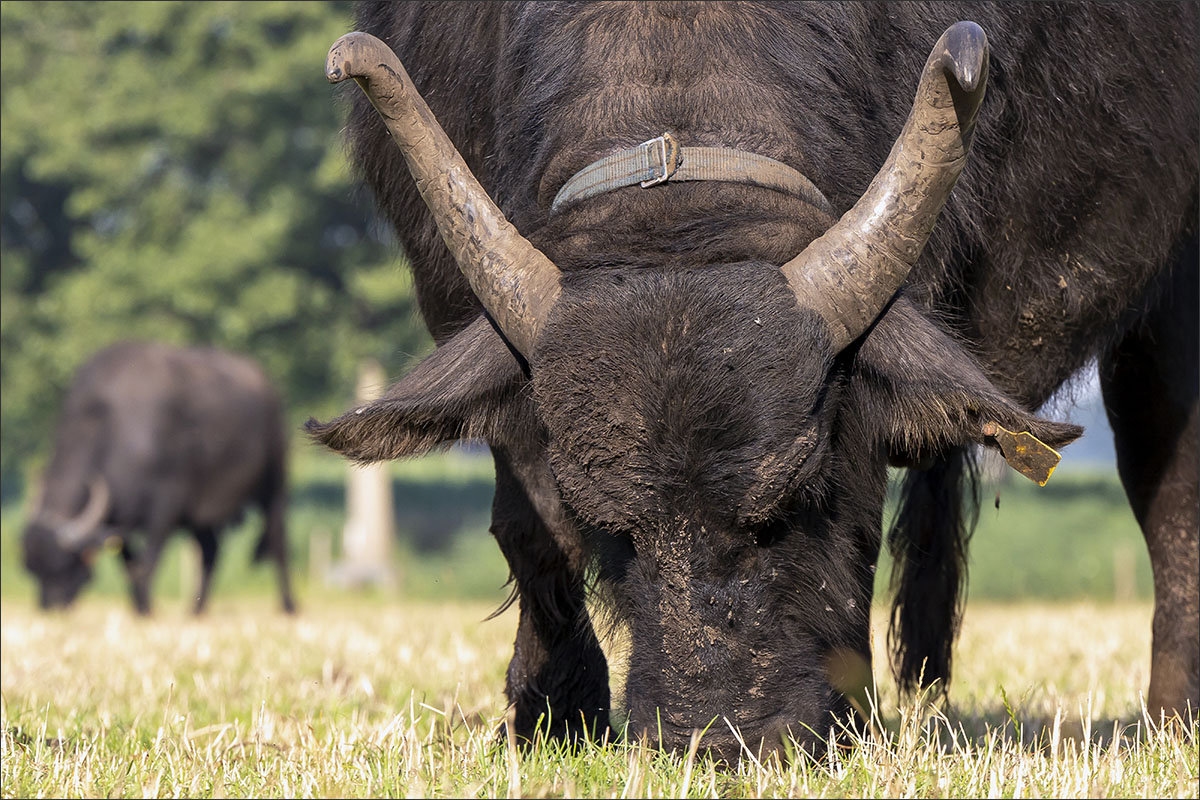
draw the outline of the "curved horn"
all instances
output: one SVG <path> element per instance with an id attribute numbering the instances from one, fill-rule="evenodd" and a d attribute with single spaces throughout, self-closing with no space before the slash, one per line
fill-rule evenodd
<path id="1" fill-rule="evenodd" d="M 96 476 L 89 485 L 89 496 L 84 508 L 79 514 L 64 523 L 58 528 L 57 536 L 61 545 L 68 547 L 78 546 L 92 534 L 107 514 L 110 500 L 110 493 L 104 477 Z"/>
<path id="2" fill-rule="evenodd" d="M 559 269 L 511 225 L 468 168 L 415 87 L 394 52 L 378 38 L 358 31 L 339 38 L 329 51 L 325 74 L 332 84 L 353 77 L 382 117 L 390 134 L 401 149 L 421 195 L 432 212 L 442 237 L 479 300 L 512 345 L 528 359 L 541 325 L 561 293 Z"/>
<path id="3" fill-rule="evenodd" d="M 935 45 L 921 75 L 912 110 L 887 159 L 860 200 L 838 222 L 782 268 L 801 304 L 818 312 L 828 323 L 835 348 L 839 351 L 867 329 L 906 278 L 920 254 L 969 153 L 976 115 L 985 91 L 988 66 L 988 44 L 983 30 L 974 22 L 963 21 L 949 27 Z"/>

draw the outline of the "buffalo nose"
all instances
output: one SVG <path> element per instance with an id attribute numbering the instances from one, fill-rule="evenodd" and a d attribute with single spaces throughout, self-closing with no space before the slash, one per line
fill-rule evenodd
<path id="1" fill-rule="evenodd" d="M 60 609 L 68 607 L 74 599 L 74 593 L 60 586 L 51 584 L 53 585 L 47 586 L 43 585 L 39 587 L 38 598 L 41 609 L 46 610 Z"/>

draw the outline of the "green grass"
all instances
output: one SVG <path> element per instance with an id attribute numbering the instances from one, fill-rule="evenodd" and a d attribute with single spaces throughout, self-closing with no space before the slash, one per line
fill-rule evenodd
<path id="1" fill-rule="evenodd" d="M 1054 475 L 1044 488 L 1010 472 L 1000 486 L 984 482 L 979 522 L 970 546 L 970 597 L 987 600 L 1016 601 L 1032 599 L 1063 600 L 1090 598 L 1105 600 L 1153 599 L 1152 573 L 1144 541 L 1115 473 L 1080 471 Z M 999 493 L 999 509 L 995 499 Z"/>

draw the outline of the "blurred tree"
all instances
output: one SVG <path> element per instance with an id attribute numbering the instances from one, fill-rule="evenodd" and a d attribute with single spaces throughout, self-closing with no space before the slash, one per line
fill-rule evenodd
<path id="1" fill-rule="evenodd" d="M 334 413 L 351 401 L 359 359 L 377 357 L 392 376 L 431 345 L 416 313 L 410 279 L 347 166 L 339 134 L 344 114 L 322 72 L 327 47 L 351 25 L 349 3 L 197 3 L 5 2 L 0 5 L 0 273 L 0 383 L 3 393 L 0 468 L 9 487 L 29 455 L 45 451 L 60 397 L 77 365 L 98 348 L 120 338 L 138 337 L 229 348 L 257 357 L 283 390 L 295 419 Z"/>

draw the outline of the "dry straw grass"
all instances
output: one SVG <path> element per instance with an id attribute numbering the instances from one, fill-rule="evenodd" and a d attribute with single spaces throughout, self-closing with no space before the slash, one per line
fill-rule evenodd
<path id="1" fill-rule="evenodd" d="M 984 607 L 969 609 L 949 708 L 934 711 L 916 702 L 900 705 L 882 674 L 881 733 L 829 751 L 820 761 L 745 758 L 734 767 L 720 767 L 698 753 L 666 754 L 624 740 L 572 751 L 547 742 L 521 753 L 497 733 L 505 712 L 501 688 L 515 622 L 512 612 L 485 624 L 487 606 L 429 606 L 335 601 L 321 609 L 314 598 L 295 620 L 274 614 L 267 600 L 218 603 L 214 614 L 197 621 L 170 607 L 149 621 L 133 618 L 121 603 L 91 600 L 70 614 L 46 616 L 19 602 L 4 602 L 1 639 L 3 796 L 448 796 L 759 797 L 774 796 L 983 797 L 1197 796 L 1197 725 L 1159 725 L 1142 710 L 1138 695 L 1147 682 L 1149 606 Z"/>

